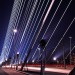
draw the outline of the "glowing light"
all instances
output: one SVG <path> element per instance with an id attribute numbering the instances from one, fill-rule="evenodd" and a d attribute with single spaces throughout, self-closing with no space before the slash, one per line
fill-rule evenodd
<path id="1" fill-rule="evenodd" d="M 19 54 L 19 52 L 16 53 Z"/>
<path id="2" fill-rule="evenodd" d="M 68 37 L 71 39 L 72 39 L 72 37 Z"/>
<path id="3" fill-rule="evenodd" d="M 55 61 L 58 59 L 55 57 L 52 59 Z"/>
<path id="4" fill-rule="evenodd" d="M 16 33 L 17 33 L 17 29 L 13 29 L 13 32 Z"/>
<path id="5" fill-rule="evenodd" d="M 31 61 L 34 63 L 34 60 Z"/>
<path id="6" fill-rule="evenodd" d="M 51 72 L 64 73 L 69 74 L 71 71 L 71 69 L 62 69 L 54 68 L 50 68 L 46 67 L 45 70 L 47 72 Z M 42 69 L 39 67 L 31 67 L 27 66 L 29 67 L 24 67 L 24 69 L 26 69 L 34 71 L 40 71 Z M 8 65 L 6 66 L 1 66 L 4 68 L 5 67 L 10 68 L 11 66 L 12 65 Z M 16 67 L 17 66 L 12 66 L 12 68 Z M 18 66 L 18 68 L 21 68 L 21 66 Z"/>
<path id="7" fill-rule="evenodd" d="M 7 57 L 6 60 L 7 62 Z"/>
<path id="8" fill-rule="evenodd" d="M 28 64 L 28 59 L 27 62 Z"/>

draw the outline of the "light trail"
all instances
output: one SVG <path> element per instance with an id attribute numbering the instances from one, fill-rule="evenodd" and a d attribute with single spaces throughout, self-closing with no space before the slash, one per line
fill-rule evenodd
<path id="1" fill-rule="evenodd" d="M 61 0 L 58 6 L 57 7 L 55 12 L 47 28 L 42 38 L 43 39 L 46 33 L 49 28 L 49 27 L 51 24 L 59 8 L 62 2 L 62 0 Z M 32 57 L 32 59 L 33 59 L 37 51 L 37 48 L 40 46 L 38 45 Z"/>
<path id="2" fill-rule="evenodd" d="M 69 74 L 70 73 L 72 69 L 68 69 L 56 68 L 52 68 L 46 67 L 45 70 L 45 72 L 49 72 L 47 73 L 52 72 L 58 73 Z M 41 71 L 41 68 L 40 67 L 36 67 L 32 66 L 34 67 L 29 66 L 31 67 L 27 66 L 29 67 L 24 67 L 24 69 L 30 71 L 35 71 L 33 72 L 37 71 L 35 72 L 40 71 Z M 11 65 L 6 65 L 8 66 L 2 66 L 2 68 L 11 68 Z M 21 67 L 22 66 L 18 66 L 19 70 Z M 12 66 L 12 68 L 16 67 L 17 66 Z"/>

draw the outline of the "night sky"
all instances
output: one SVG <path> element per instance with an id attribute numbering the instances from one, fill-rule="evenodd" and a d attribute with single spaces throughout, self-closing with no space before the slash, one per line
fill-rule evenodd
<path id="1" fill-rule="evenodd" d="M 73 0 L 72 1 L 72 2 L 65 14 L 58 27 L 51 39 L 49 43 L 46 48 L 47 54 L 47 60 L 49 57 L 49 61 L 48 61 L 47 61 L 48 63 L 52 59 L 53 61 L 53 57 L 60 58 L 62 55 L 63 57 L 63 46 L 65 51 L 66 51 L 66 54 L 64 55 L 68 54 L 68 53 L 70 49 L 70 41 L 69 37 L 71 36 L 72 38 L 72 42 L 71 40 L 72 46 L 71 44 L 72 48 L 73 48 L 75 44 L 75 32 L 74 34 L 75 30 L 75 20 L 68 31 L 58 46 L 53 54 L 52 53 L 54 50 L 56 46 L 60 40 L 67 29 L 72 21 L 75 17 L 75 10 L 74 9 L 75 5 L 75 1 Z M 52 34 L 52 33 L 58 22 L 64 12 L 64 11 L 68 4 L 71 0 L 65 0 L 67 1 L 63 0 L 62 1 L 62 3 L 58 11 L 53 20 L 53 21 L 50 26 L 44 38 L 47 42 L 48 41 L 50 37 Z M 38 40 L 35 47 L 34 48 L 32 54 L 33 56 L 33 53 L 37 46 L 39 40 L 43 34 L 41 33 L 45 31 L 46 27 L 51 19 L 52 15 L 53 15 L 56 8 L 60 0 L 57 1 L 57 0 L 56 1 L 51 11 L 48 16 L 44 26 L 42 30 Z M 38 54 L 37 51 L 34 57 L 35 60 Z M 75 48 L 72 52 L 74 51 L 75 53 Z M 50 57 L 51 53 L 53 55 Z"/>
<path id="2" fill-rule="evenodd" d="M 47 46 L 46 50 L 48 51 L 48 58 L 50 54 L 54 49 L 61 38 L 72 21 L 74 17 L 75 19 L 75 0 L 72 0 L 72 2 L 70 6 L 64 16 L 60 23 L 60 24 L 52 37 L 51 40 Z M 0 0 L 0 54 L 1 52 L 4 41 L 7 29 L 9 22 L 11 12 L 14 0 Z M 64 47 L 66 51 L 68 50 L 69 52 L 69 46 L 70 40 L 69 38 L 71 35 L 72 39 L 72 48 L 75 44 L 75 20 L 74 22 L 65 36 L 62 41 L 59 45 L 57 49 L 53 55 L 54 56 L 58 56 L 58 54 L 61 55 L 61 54 L 63 50 L 62 51 L 63 46 L 62 46 L 64 43 Z M 47 42 L 48 41 L 56 26 L 61 17 L 67 6 L 70 0 L 62 0 L 62 3 L 59 9 L 52 22 L 51 25 L 48 30 L 44 38 Z M 34 51 L 38 45 L 38 42 L 42 37 L 46 29 L 47 28 L 50 21 L 60 1 L 61 0 L 56 0 L 52 9 L 48 16 L 43 28 L 42 29 L 38 39 L 32 51 L 32 56 Z M 44 12 L 42 11 L 41 11 L 40 15 Z M 20 29 L 21 27 L 21 26 L 20 24 L 19 26 L 20 28 L 17 29 Z M 45 6 L 42 8 L 43 11 Z M 41 16 L 39 16 L 39 19 L 40 19 Z M 45 4 L 47 3 L 45 0 Z M 38 23 L 39 20 L 36 22 Z M 41 27 L 41 22 L 40 25 Z M 35 28 L 37 25 L 36 23 L 36 25 Z M 43 21 L 43 18 L 42 19 Z"/>
<path id="3" fill-rule="evenodd" d="M 13 4 L 14 0 L 0 0 L 0 55 L 1 53 L 1 52 L 3 45 L 6 34 L 6 33 L 8 26 L 10 17 Z"/>

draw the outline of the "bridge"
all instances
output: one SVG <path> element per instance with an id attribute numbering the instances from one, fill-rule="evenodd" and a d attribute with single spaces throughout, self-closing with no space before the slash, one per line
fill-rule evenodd
<path id="1" fill-rule="evenodd" d="M 71 73 L 75 66 L 75 32 L 74 34 L 75 28 L 75 13 L 74 9 L 75 5 L 74 0 L 66 0 L 68 1 L 62 0 L 24 0 L 14 0 L 14 1 L 13 5 L 9 22 L 8 27 L 5 38 L 1 54 L 0 59 L 1 69 L 0 71 L 1 75 L 14 75 L 12 74 L 19 75 L 61 75 L 67 75 Z"/>

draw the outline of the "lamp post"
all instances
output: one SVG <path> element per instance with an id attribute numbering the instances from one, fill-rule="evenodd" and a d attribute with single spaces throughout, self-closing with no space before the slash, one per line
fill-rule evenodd
<path id="1" fill-rule="evenodd" d="M 17 33 L 17 29 L 13 29 L 14 34 Z"/>
<path id="2" fill-rule="evenodd" d="M 68 37 L 70 38 L 70 66 L 71 64 L 71 41 L 72 37 Z"/>
<path id="3" fill-rule="evenodd" d="M 40 75 L 44 75 L 45 66 L 46 62 L 46 55 L 45 57 L 44 66 L 43 63 L 43 58 L 42 60 L 43 56 L 43 53 L 41 56 L 41 70 Z M 40 42 L 40 45 L 42 49 L 44 49 L 46 44 L 46 40 L 42 39 Z M 45 51 L 45 56 L 46 54 L 46 49 Z M 42 50 L 41 53 L 43 52 Z"/>
<path id="4" fill-rule="evenodd" d="M 34 63 L 35 62 L 33 58 L 32 63 Z"/>
<path id="5" fill-rule="evenodd" d="M 57 65 L 57 59 L 58 58 L 54 57 L 53 58 L 54 65 L 56 63 Z"/>
<path id="6" fill-rule="evenodd" d="M 55 61 L 58 59 L 55 57 L 52 59 Z"/>
<path id="7" fill-rule="evenodd" d="M 57 58 L 55 56 L 53 59 L 54 63 L 58 64 L 57 63 Z"/>
<path id="8" fill-rule="evenodd" d="M 14 51 L 14 55 L 16 56 L 13 57 L 17 58 L 16 52 L 15 49 L 15 40 L 14 43 L 14 49 L 13 47 Z M 15 29 L 17 28 L 13 29 L 14 37 L 15 37 L 16 32 L 17 34 L 17 29 Z M 12 63 L 11 66 L 12 68 Z M 14 58 L 14 60 L 15 60 L 15 59 Z"/>
<path id="9" fill-rule="evenodd" d="M 17 56 L 16 61 L 16 71 L 18 69 L 19 61 L 19 52 L 17 52 L 17 55 L 16 58 Z"/>
<path id="10" fill-rule="evenodd" d="M 59 61 L 57 57 L 54 57 L 53 60 L 57 65 L 58 68 Z"/>
<path id="11" fill-rule="evenodd" d="M 65 54 L 64 45 L 64 41 L 63 43 L 63 59 L 64 69 L 66 69 L 66 63 Z"/>

